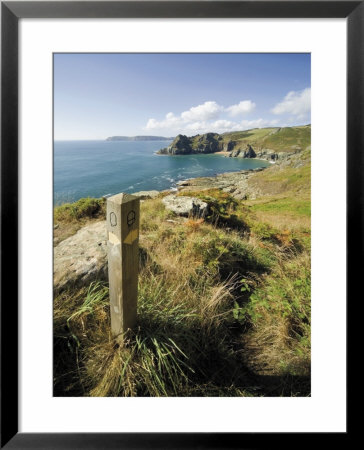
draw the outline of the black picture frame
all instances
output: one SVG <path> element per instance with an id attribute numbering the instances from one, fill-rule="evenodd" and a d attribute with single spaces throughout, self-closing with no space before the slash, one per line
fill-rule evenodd
<path id="1" fill-rule="evenodd" d="M 41 1 L 1 1 L 1 260 L 1 448 L 16 449 L 129 449 L 233 448 L 261 448 L 279 442 L 280 447 L 306 445 L 311 433 L 295 434 L 285 434 L 283 442 L 281 433 L 81 433 L 18 433 L 18 426 L 18 287 L 18 259 L 19 243 L 7 237 L 18 234 L 18 20 L 24 18 L 267 18 L 347 18 L 347 24 L 347 304 L 361 291 L 359 284 L 364 273 L 363 254 L 363 214 L 364 124 L 364 1 L 327 1 L 92 1 L 53 2 Z M 350 429 L 349 410 L 347 417 L 347 433 L 335 433 L 335 441 L 339 444 L 348 439 Z M 327 445 L 327 435 L 319 433 L 315 435 L 315 444 L 324 439 Z M 350 340 L 346 348 L 350 349 Z"/>

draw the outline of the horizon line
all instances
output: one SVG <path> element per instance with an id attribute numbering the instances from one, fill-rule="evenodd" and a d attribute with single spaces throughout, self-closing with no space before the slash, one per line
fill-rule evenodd
<path id="1" fill-rule="evenodd" d="M 93 141 L 107 141 L 111 137 L 121 136 L 128 138 L 145 136 L 154 137 L 162 137 L 165 139 L 174 139 L 174 137 L 163 136 L 153 135 L 119 135 L 115 135 L 109 136 L 106 138 L 77 138 L 59 139 L 53 138 L 53 141 L 86 141 L 84 140 Z M 256 129 L 279 128 L 289 128 L 300 127 L 311 126 L 311 122 L 306 124 L 287 126 L 276 126 L 256 127 L 240 130 L 220 132 L 212 131 L 207 132 L 203 133 L 192 134 L 189 136 L 185 136 L 189 137 L 211 133 L 216 134 L 222 134 L 235 133 L 253 130 Z M 174 136 L 183 135 L 183 133 L 178 133 Z"/>

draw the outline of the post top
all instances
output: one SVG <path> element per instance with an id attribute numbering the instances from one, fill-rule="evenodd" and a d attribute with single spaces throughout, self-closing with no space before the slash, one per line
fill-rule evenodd
<path id="1" fill-rule="evenodd" d="M 139 199 L 139 197 L 131 195 L 131 194 L 124 193 L 120 193 L 113 196 L 107 198 L 107 200 L 119 205 L 124 204 L 131 201 Z"/>

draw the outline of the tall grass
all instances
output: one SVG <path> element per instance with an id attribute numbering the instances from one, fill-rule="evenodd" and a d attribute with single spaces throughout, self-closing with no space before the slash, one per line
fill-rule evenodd
<path id="1" fill-rule="evenodd" d="M 252 327 L 249 333 L 243 337 L 249 356 L 250 362 L 264 368 L 264 372 L 282 375 L 286 374 L 310 376 L 310 339 L 311 305 L 310 260 L 308 252 L 304 251 L 301 255 L 292 257 L 286 256 L 278 261 L 274 271 L 266 275 L 260 285 L 250 297 L 248 302 L 241 309 L 245 319 Z"/>

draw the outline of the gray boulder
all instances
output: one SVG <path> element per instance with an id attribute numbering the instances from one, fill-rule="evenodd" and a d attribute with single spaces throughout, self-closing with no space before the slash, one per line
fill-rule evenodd
<path id="1" fill-rule="evenodd" d="M 107 252 L 106 229 L 106 222 L 102 221 L 82 228 L 74 235 L 66 239 L 54 248 L 54 292 L 56 293 L 71 286 L 81 286 L 89 284 L 96 279 L 107 280 Z"/>
<path id="2" fill-rule="evenodd" d="M 152 199 L 156 198 L 159 194 L 160 192 L 156 190 L 152 190 L 148 191 L 141 191 L 133 193 L 132 195 L 139 197 L 142 200 L 148 199 Z"/>
<path id="3" fill-rule="evenodd" d="M 256 158 L 257 156 L 252 146 L 248 144 L 245 150 L 241 149 L 238 149 L 232 150 L 229 156 L 231 157 L 248 158 Z"/>
<path id="4" fill-rule="evenodd" d="M 164 197 L 162 201 L 166 208 L 181 216 L 205 217 L 208 213 L 209 208 L 207 203 L 195 197 L 169 195 Z"/>

